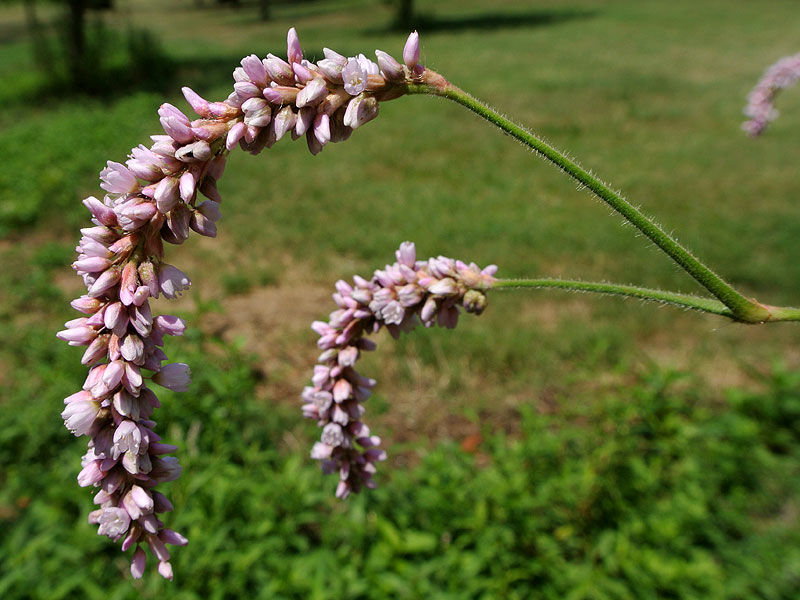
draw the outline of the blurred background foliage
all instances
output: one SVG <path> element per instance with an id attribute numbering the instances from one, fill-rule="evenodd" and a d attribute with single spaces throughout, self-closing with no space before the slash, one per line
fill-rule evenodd
<path id="1" fill-rule="evenodd" d="M 540 292 L 492 294 L 485 316 L 463 319 L 457 331 L 417 331 L 396 343 L 379 336 L 379 351 L 364 362 L 364 372 L 380 380 L 367 416 L 391 455 L 379 474 L 380 489 L 341 503 L 332 498 L 333 484 L 307 457 L 317 428 L 299 417 L 299 394 L 317 354 L 309 322 L 328 313 L 333 281 L 385 265 L 401 240 L 413 239 L 422 255 L 440 254 L 500 265 L 502 275 L 583 277 L 694 291 L 692 283 L 557 173 L 455 106 L 418 96 L 385 104 L 377 121 L 315 158 L 288 140 L 260 156 L 233 155 L 220 186 L 225 200 L 219 238 L 168 248 L 168 260 L 193 276 L 194 288 L 178 302 L 156 308 L 186 317 L 191 331 L 167 348 L 172 359 L 191 363 L 195 379 L 188 394 L 163 394 L 157 421 L 166 440 L 179 446 L 184 475 L 165 489 L 177 507 L 168 524 L 190 535 L 190 546 L 174 551 L 176 582 L 164 582 L 152 571 L 139 583 L 129 580 L 127 559 L 85 522 L 93 494 L 74 483 L 85 441 L 73 439 L 60 422 L 61 401 L 84 380 L 79 351 L 54 339 L 81 284 L 69 268 L 78 229 L 88 219 L 79 199 L 98 192 L 97 171 L 158 131 L 156 109 L 163 100 L 185 107 L 178 88 L 186 84 L 210 99 L 228 95 L 232 69 L 245 54 L 285 53 L 285 31 L 295 25 L 309 57 L 320 57 L 324 45 L 349 55 L 378 48 L 400 55 L 404 4 L 375 0 L 275 0 L 264 2 L 120 0 L 85 5 L 85 45 L 77 79 L 70 65 L 67 2 L 0 3 L 0 407 L 0 598 L 520 598 L 619 599 L 661 598 L 794 599 L 800 587 L 800 358 L 794 326 L 743 327 L 704 316 L 613 299 Z M 782 116 L 761 140 L 748 140 L 738 128 L 745 95 L 770 62 L 799 50 L 797 3 L 753 0 L 637 1 L 416 0 L 408 26 L 420 29 L 425 63 L 536 131 L 612 181 L 723 274 L 764 302 L 799 303 L 797 133 L 800 129 L 800 93 L 789 91 L 779 99 Z"/>

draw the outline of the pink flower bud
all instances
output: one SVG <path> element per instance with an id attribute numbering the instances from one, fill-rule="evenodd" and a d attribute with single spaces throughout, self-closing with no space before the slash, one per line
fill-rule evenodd
<path id="1" fill-rule="evenodd" d="M 165 366 L 157 373 L 153 377 L 154 382 L 162 386 L 177 392 L 184 392 L 188 390 L 190 382 L 190 378 L 191 372 L 189 366 L 183 363 L 172 363 Z"/>
<path id="2" fill-rule="evenodd" d="M 173 243 L 181 244 L 188 238 L 189 232 L 189 224 L 190 212 L 187 206 L 182 203 L 178 203 L 168 214 L 166 224 L 167 229 L 172 234 L 172 239 L 164 238 Z M 162 237 L 164 232 L 162 229 Z"/>
<path id="3" fill-rule="evenodd" d="M 252 127 L 264 127 L 268 125 L 271 119 L 271 110 L 268 104 L 264 101 L 264 106 L 257 110 L 245 113 L 244 124 Z"/>
<path id="4" fill-rule="evenodd" d="M 292 68 L 295 75 L 297 82 L 301 84 L 306 84 L 316 77 L 318 75 L 316 73 L 305 66 L 299 63 L 293 63 Z"/>
<path id="5" fill-rule="evenodd" d="M 212 156 L 212 152 L 209 143 L 204 140 L 199 140 L 185 146 L 183 146 L 176 151 L 175 158 L 180 161 L 185 163 L 200 162 L 208 161 Z"/>
<path id="6" fill-rule="evenodd" d="M 132 261 L 128 261 L 122 271 L 119 293 L 120 300 L 124 306 L 130 306 L 133 302 L 133 296 L 139 285 L 137 269 L 137 264 Z"/>
<path id="7" fill-rule="evenodd" d="M 323 59 L 318 61 L 317 65 L 321 74 L 332 83 L 337 84 L 343 84 L 343 73 L 344 64 L 342 64 L 337 61 L 327 59 Z"/>
<path id="8" fill-rule="evenodd" d="M 60 331 L 55 335 L 60 339 L 73 343 L 76 345 L 88 345 L 97 335 L 97 331 L 91 327 L 81 326 Z"/>
<path id="9" fill-rule="evenodd" d="M 204 99 L 195 92 L 190 87 L 182 87 L 181 90 L 185 98 L 195 112 L 202 117 L 209 117 L 213 116 L 209 108 L 209 102 Z"/>
<path id="10" fill-rule="evenodd" d="M 190 218 L 189 225 L 192 230 L 206 237 L 213 238 L 217 236 L 217 228 L 216 224 L 201 213 L 197 211 L 193 211 Z"/>
<path id="11" fill-rule="evenodd" d="M 163 103 L 158 110 L 159 117 L 169 117 L 175 119 L 182 124 L 189 125 L 190 121 L 186 115 L 181 110 L 169 103 Z"/>
<path id="12" fill-rule="evenodd" d="M 114 390 L 120 383 L 125 372 L 125 363 L 120 360 L 116 360 L 109 363 L 109 364 L 103 375 L 102 380 L 108 390 Z"/>
<path id="13" fill-rule="evenodd" d="M 196 187 L 196 181 L 194 176 L 191 172 L 187 171 L 182 174 L 179 180 L 179 190 L 181 199 L 188 204 L 193 199 Z"/>
<path id="14" fill-rule="evenodd" d="M 299 136 L 306 134 L 312 127 L 315 115 L 314 109 L 310 107 L 299 109 L 297 114 L 297 118 L 295 126 L 295 133 Z"/>
<path id="15" fill-rule="evenodd" d="M 107 191 L 113 193 L 123 194 L 135 191 L 138 186 L 138 182 L 136 178 L 124 165 L 111 161 L 107 161 L 107 167 L 100 172 L 100 177 L 102 181 L 101 187 Z"/>
<path id="16" fill-rule="evenodd" d="M 287 36 L 287 54 L 289 63 L 300 63 L 303 57 L 302 50 L 297 33 L 294 27 L 289 29 Z"/>
<path id="17" fill-rule="evenodd" d="M 159 212 L 166 213 L 170 211 L 177 204 L 179 197 L 179 180 L 175 177 L 166 177 L 158 183 L 155 190 L 154 197 Z"/>
<path id="18" fill-rule="evenodd" d="M 242 122 L 237 122 L 229 131 L 226 138 L 226 149 L 231 150 L 237 145 L 242 138 L 246 130 L 246 125 Z"/>
<path id="19" fill-rule="evenodd" d="M 375 118 L 378 114 L 379 105 L 377 99 L 371 96 L 365 96 L 362 94 L 349 101 L 344 117 L 343 122 L 345 126 L 355 129 Z"/>
<path id="20" fill-rule="evenodd" d="M 160 532 L 159 536 L 162 541 L 168 544 L 178 546 L 184 546 L 188 544 L 188 540 L 186 537 L 175 531 L 170 529 L 165 529 Z"/>
<path id="21" fill-rule="evenodd" d="M 126 254 L 133 250 L 133 249 L 138 242 L 140 236 L 136 231 L 119 239 L 107 248 L 113 253 L 121 255 Z"/>
<path id="22" fill-rule="evenodd" d="M 191 142 L 194 138 L 187 120 L 187 123 L 184 123 L 172 116 L 160 117 L 160 122 L 165 132 L 174 140 L 180 144 L 185 144 Z"/>
<path id="23" fill-rule="evenodd" d="M 419 38 L 417 31 L 410 34 L 404 47 L 403 54 L 403 59 L 405 64 L 408 68 L 413 70 L 414 68 L 419 62 L 420 51 Z"/>
<path id="24" fill-rule="evenodd" d="M 158 573 L 164 578 L 171 581 L 173 580 L 173 570 L 171 564 L 168 562 L 159 562 L 158 569 Z"/>
<path id="25" fill-rule="evenodd" d="M 314 136 L 321 146 L 326 145 L 330 140 L 331 135 L 330 126 L 330 118 L 325 114 L 318 114 L 314 120 Z"/>
<path id="26" fill-rule="evenodd" d="M 323 49 L 323 53 L 326 59 L 335 62 L 339 64 L 343 67 L 347 61 L 346 57 L 326 47 Z"/>
<path id="27" fill-rule="evenodd" d="M 167 298 L 172 299 L 179 296 L 184 291 L 190 288 L 191 282 L 187 275 L 175 267 L 169 264 L 163 263 L 160 268 L 159 273 L 159 284 L 161 290 Z"/>
<path id="28" fill-rule="evenodd" d="M 132 557 L 130 570 L 131 574 L 134 579 L 140 579 L 143 575 L 146 562 L 146 554 L 142 548 L 137 548 Z"/>
<path id="29" fill-rule="evenodd" d="M 99 482 L 105 476 L 104 472 L 99 469 L 99 461 L 91 461 L 85 465 L 78 475 L 77 480 L 80 487 L 87 487 Z"/>
<path id="30" fill-rule="evenodd" d="M 99 310 L 103 304 L 100 300 L 86 296 L 82 296 L 72 301 L 71 300 L 71 305 L 74 309 L 86 314 L 93 314 Z"/>
<path id="31" fill-rule="evenodd" d="M 112 208 L 109 207 L 95 197 L 91 196 L 83 200 L 83 203 L 91 213 L 93 217 L 103 225 L 110 227 L 116 226 L 116 216 Z"/>
<path id="32" fill-rule="evenodd" d="M 97 401 L 93 400 L 70 402 L 65 408 L 61 415 L 67 429 L 76 436 L 79 436 L 88 434 L 95 420 L 100 409 L 100 405 Z"/>
<path id="33" fill-rule="evenodd" d="M 307 106 L 314 106 L 323 101 L 328 92 L 324 79 L 320 77 L 314 77 L 298 94 L 296 100 L 296 107 L 301 108 Z"/>
<path id="34" fill-rule="evenodd" d="M 437 295 L 452 295 L 458 292 L 457 284 L 451 277 L 446 277 L 437 281 L 428 287 L 429 293 Z"/>
<path id="35" fill-rule="evenodd" d="M 273 104 L 284 105 L 294 104 L 300 90 L 295 87 L 279 86 L 264 89 L 262 94 L 264 98 Z"/>
<path id="36" fill-rule="evenodd" d="M 274 125 L 274 133 L 276 141 L 281 139 L 286 133 L 295 127 L 297 117 L 293 110 L 289 106 L 285 106 L 276 113 L 273 121 Z"/>
<path id="37" fill-rule="evenodd" d="M 262 61 L 271 79 L 282 85 L 290 86 L 290 85 L 294 84 L 294 72 L 289 64 L 278 57 L 271 54 L 268 54 L 267 58 Z"/>
<path id="38" fill-rule="evenodd" d="M 405 80 L 405 73 L 401 64 L 386 52 L 377 49 L 375 52 L 379 67 L 383 75 L 387 80 L 397 82 Z"/>
<path id="39" fill-rule="evenodd" d="M 267 72 L 261 60 L 254 54 L 241 59 L 241 65 L 250 81 L 260 88 L 264 88 L 267 84 Z M 260 95 L 261 91 L 259 90 L 256 95 Z"/>
<path id="40" fill-rule="evenodd" d="M 144 359 L 144 346 L 141 338 L 138 335 L 130 334 L 125 336 L 120 347 L 121 356 L 124 359 L 135 364 L 141 364 Z"/>
<path id="41" fill-rule="evenodd" d="M 75 270 L 91 273 L 97 273 L 105 270 L 111 265 L 111 261 L 103 257 L 89 257 L 76 261 L 71 265 Z"/>
<path id="42" fill-rule="evenodd" d="M 105 357 L 108 347 L 110 336 L 109 334 L 101 334 L 90 343 L 81 359 L 81 363 L 85 365 L 90 365 L 95 363 Z"/>

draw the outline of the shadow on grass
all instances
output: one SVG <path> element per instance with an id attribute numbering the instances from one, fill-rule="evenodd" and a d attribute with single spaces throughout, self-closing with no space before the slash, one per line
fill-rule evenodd
<path id="1" fill-rule="evenodd" d="M 133 68 L 128 64 L 111 66 L 96 74 L 90 87 L 66 87 L 63 82 L 43 76 L 41 84 L 16 94 L 3 97 L 6 108 L 28 106 L 32 102 L 46 100 L 50 107 L 63 103 L 70 103 L 82 98 L 93 98 L 110 101 L 143 91 L 173 96 L 184 86 L 190 87 L 202 95 L 227 83 L 233 89 L 232 71 L 241 64 L 242 55 L 237 53 L 208 56 L 175 58 L 163 55 L 154 56 L 152 60 L 144 61 Z M 322 48 L 303 49 L 308 56 L 323 56 Z M 207 97 L 209 100 L 220 101 L 226 98 Z"/>
<path id="2" fill-rule="evenodd" d="M 427 34 L 439 32 L 467 30 L 482 30 L 550 26 L 574 20 L 591 18 L 597 15 L 597 11 L 574 9 L 564 9 L 562 10 L 539 10 L 511 13 L 485 13 L 462 16 L 439 16 L 420 14 L 412 18 L 411 26 L 394 22 L 386 29 L 392 31 L 406 31 L 415 28 Z"/>

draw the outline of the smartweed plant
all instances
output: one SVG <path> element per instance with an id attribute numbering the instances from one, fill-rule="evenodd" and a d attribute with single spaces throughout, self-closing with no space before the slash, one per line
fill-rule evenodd
<path id="1" fill-rule="evenodd" d="M 339 474 L 336 496 L 342 498 L 374 484 L 375 464 L 387 456 L 362 420 L 364 402 L 375 382 L 354 370 L 361 352 L 375 348 L 367 336 L 385 327 L 394 338 L 417 325 L 455 327 L 461 310 L 480 315 L 489 290 L 549 288 L 625 296 L 710 313 L 739 323 L 754 324 L 800 320 L 800 308 L 772 306 L 743 295 L 603 181 L 524 128 L 506 118 L 419 63 L 419 34 L 410 34 L 399 61 L 379 49 L 374 62 L 362 54 L 349 58 L 327 48 L 317 63 L 305 60 L 295 29 L 288 30 L 287 60 L 274 55 L 245 57 L 233 73 L 233 91 L 223 102 L 209 102 L 188 87 L 182 90 L 197 119 L 192 119 L 175 106 L 163 103 L 158 112 L 164 133 L 151 136 L 152 144 L 134 147 L 125 164 L 109 161 L 100 174 L 104 198 L 88 197 L 83 202 L 92 216 L 92 226 L 82 229 L 73 268 L 82 277 L 88 291 L 71 305 L 86 316 L 69 321 L 57 336 L 74 346 L 87 346 L 81 362 L 90 369 L 81 390 L 66 398 L 62 416 L 69 431 L 91 438 L 77 479 L 80 486 L 98 488 L 89 521 L 98 525 L 98 533 L 120 542 L 124 552 L 133 548 L 131 572 L 135 579 L 143 575 L 148 547 L 163 578 L 173 578 L 168 545 L 185 545 L 188 539 L 165 526 L 160 516 L 174 507 L 156 487 L 180 476 L 181 468 L 173 454 L 178 447 L 162 442 L 152 416 L 159 404 L 152 383 L 179 392 L 190 388 L 190 366 L 169 362 L 162 346 L 166 335 L 182 335 L 187 325 L 177 316 L 151 314 L 150 299 L 177 297 L 191 286 L 189 276 L 165 261 L 165 244 L 183 244 L 192 232 L 215 238 L 222 200 L 217 187 L 229 153 L 237 147 L 256 155 L 285 137 L 304 138 L 313 155 L 330 144 L 347 140 L 355 130 L 377 117 L 381 103 L 404 96 L 424 94 L 446 98 L 460 104 L 545 158 L 621 215 L 709 292 L 705 297 L 612 283 L 553 279 L 497 279 L 495 265 L 483 268 L 444 256 L 417 261 L 415 244 L 405 241 L 396 253 L 396 262 L 374 272 L 370 280 L 356 276 L 351 283 L 338 280 L 333 298 L 337 306 L 327 322 L 314 322 L 321 353 L 311 383 L 302 393 L 304 415 L 317 421 L 322 435 L 311 451 L 326 472 Z M 751 97 L 749 133 L 758 133 L 773 115 L 770 107 L 775 91 L 797 78 L 799 61 L 797 55 L 775 66 Z"/>

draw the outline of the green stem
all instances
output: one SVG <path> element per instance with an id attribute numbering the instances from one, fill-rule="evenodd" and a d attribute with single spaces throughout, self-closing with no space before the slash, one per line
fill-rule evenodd
<path id="1" fill-rule="evenodd" d="M 492 289 L 550 288 L 632 297 L 643 300 L 673 305 L 730 318 L 734 320 L 739 320 L 723 303 L 713 299 L 634 286 L 573 280 L 566 280 L 547 278 L 537 279 L 499 279 L 493 284 Z"/>
<path id="2" fill-rule="evenodd" d="M 620 214 L 645 235 L 723 304 L 728 307 L 737 320 L 750 323 L 759 323 L 770 319 L 770 312 L 761 304 L 744 296 L 701 262 L 656 224 L 601 180 L 582 168 L 551 146 L 530 132 L 510 121 L 492 109 L 450 83 L 433 71 L 426 70 L 420 83 L 407 85 L 409 94 L 426 94 L 444 97 L 459 103 L 496 126 L 512 137 L 518 140 L 553 163 L 590 190 Z"/>

